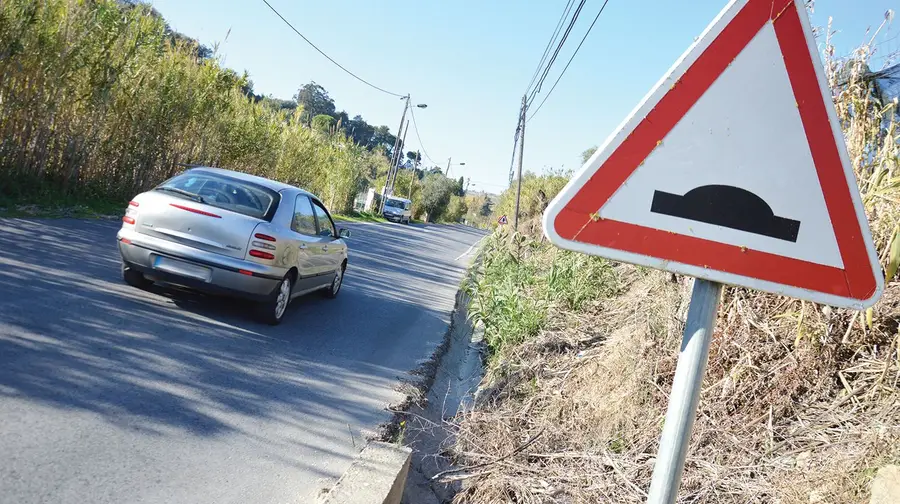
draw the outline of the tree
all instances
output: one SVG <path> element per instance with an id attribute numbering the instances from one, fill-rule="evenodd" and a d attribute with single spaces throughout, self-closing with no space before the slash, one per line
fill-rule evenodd
<path id="1" fill-rule="evenodd" d="M 582 164 L 586 163 L 590 158 L 596 151 L 598 147 L 597 146 L 593 146 L 583 151 L 581 155 L 582 159 Z"/>
<path id="2" fill-rule="evenodd" d="M 442 216 L 447 222 L 459 222 L 465 215 L 468 210 L 468 207 L 464 197 L 456 195 L 452 195 L 447 208 Z"/>
<path id="3" fill-rule="evenodd" d="M 335 124 L 335 120 L 332 116 L 324 114 L 316 115 L 312 120 L 311 125 L 313 129 L 325 133 L 331 133 Z"/>
<path id="4" fill-rule="evenodd" d="M 333 116 L 335 112 L 335 106 L 334 102 L 323 87 L 312 81 L 300 88 L 294 98 L 298 105 L 303 106 L 303 112 L 300 119 L 306 124 L 310 124 L 313 117 L 323 114 Z"/>
<path id="5" fill-rule="evenodd" d="M 396 141 L 396 136 L 391 133 L 389 127 L 383 125 L 374 129 L 373 135 L 371 141 L 372 148 L 383 147 L 388 158 L 391 159 L 395 141 Z"/>
<path id="6" fill-rule="evenodd" d="M 376 145 L 373 143 L 373 139 L 375 132 L 375 128 L 366 122 L 360 115 L 356 115 L 355 117 L 343 125 L 344 129 L 347 134 L 354 142 L 371 150 Z"/>
<path id="7" fill-rule="evenodd" d="M 253 81 L 249 78 L 249 74 L 245 70 L 243 77 L 244 81 L 241 87 L 241 92 L 246 96 L 250 98 L 255 102 L 261 101 L 262 97 L 255 95 L 254 90 L 254 86 Z"/>
<path id="8" fill-rule="evenodd" d="M 537 218 L 542 214 L 550 200 L 556 196 L 569 180 L 567 174 L 556 171 L 550 171 L 539 176 L 532 173 L 523 173 L 519 213 L 520 222 Z M 501 194 L 496 209 L 496 214 L 512 216 L 514 212 L 516 195 L 516 180 L 511 187 Z"/>
<path id="9" fill-rule="evenodd" d="M 400 196 L 410 199 L 415 203 L 419 198 L 419 194 L 421 187 L 416 173 L 411 170 L 401 170 L 397 172 L 394 190 L 394 194 Z"/>
<path id="10" fill-rule="evenodd" d="M 457 182 L 457 196 L 463 197 L 465 194 L 464 177 L 460 176 Z"/>
<path id="11" fill-rule="evenodd" d="M 345 129 L 347 124 L 350 122 L 349 116 L 346 111 L 342 111 L 335 113 L 333 116 L 335 120 L 335 124 L 342 129 Z"/>
<path id="12" fill-rule="evenodd" d="M 406 155 L 407 158 L 414 163 L 417 163 L 421 162 L 421 155 L 422 154 L 417 151 L 409 151 Z"/>
<path id="13" fill-rule="evenodd" d="M 274 110 L 279 111 L 287 111 L 291 114 L 297 107 L 297 103 L 292 100 L 283 100 L 271 97 L 264 97 L 260 100 L 262 104 Z"/>
<path id="14" fill-rule="evenodd" d="M 491 214 L 493 209 L 491 200 L 489 198 L 485 197 L 483 202 L 478 210 L 478 215 L 482 217 L 489 217 Z"/>
<path id="15" fill-rule="evenodd" d="M 441 174 L 431 174 L 426 176 L 422 183 L 421 195 L 423 208 L 426 213 L 426 222 L 432 222 L 441 217 L 447 208 L 454 193 L 455 187 L 455 182 Z"/>

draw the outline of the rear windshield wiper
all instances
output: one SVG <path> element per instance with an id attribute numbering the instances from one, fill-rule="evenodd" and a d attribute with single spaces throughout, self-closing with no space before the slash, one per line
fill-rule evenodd
<path id="1" fill-rule="evenodd" d="M 197 194 L 181 189 L 172 187 L 164 186 L 160 186 L 155 189 L 161 191 L 166 191 L 176 193 L 184 196 L 203 204 L 207 204 L 206 203 L 203 197 Z"/>

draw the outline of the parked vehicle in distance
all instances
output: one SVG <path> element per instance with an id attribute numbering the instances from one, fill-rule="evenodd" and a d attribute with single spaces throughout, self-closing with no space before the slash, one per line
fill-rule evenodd
<path id="1" fill-rule="evenodd" d="M 409 224 L 411 217 L 411 201 L 408 199 L 389 196 L 385 200 L 383 212 L 382 213 L 384 218 L 390 221 L 394 221 L 406 224 Z"/>
<path id="2" fill-rule="evenodd" d="M 225 294 L 255 301 L 260 319 L 273 325 L 281 322 L 288 304 L 295 297 L 319 290 L 332 299 L 340 292 L 348 260 L 347 247 L 343 239 L 350 236 L 349 230 L 337 229 L 327 209 L 315 196 L 301 189 L 264 178 L 222 169 L 204 167 L 190 169 L 137 196 L 130 202 L 117 236 L 124 282 L 143 289 L 156 280 L 215 294 Z"/>

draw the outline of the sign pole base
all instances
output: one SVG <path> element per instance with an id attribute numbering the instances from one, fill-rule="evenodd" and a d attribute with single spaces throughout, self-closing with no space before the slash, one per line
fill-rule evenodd
<path id="1" fill-rule="evenodd" d="M 701 387 L 707 362 L 717 310 L 723 285 L 697 278 L 694 282 L 683 338 L 654 469 L 647 504 L 674 504 L 676 500 L 698 405 Z"/>

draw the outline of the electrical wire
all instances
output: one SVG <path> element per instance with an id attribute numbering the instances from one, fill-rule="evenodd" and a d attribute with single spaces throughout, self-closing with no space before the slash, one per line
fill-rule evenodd
<path id="1" fill-rule="evenodd" d="M 340 64 L 320 49 L 301 33 L 286 19 L 266 0 L 262 0 L 280 19 L 307 43 L 322 55 L 342 70 L 356 79 L 373 88 L 387 94 L 402 98 L 406 96 L 386 90 L 371 83 L 360 77 Z"/>
<path id="2" fill-rule="evenodd" d="M 567 39 L 578 18 L 586 0 L 581 0 L 571 19 L 569 24 L 552 56 L 545 67 L 542 75 L 537 84 L 533 89 L 531 95 L 527 101 L 527 106 L 530 106 L 537 94 L 541 91 L 543 83 L 548 75 L 550 70 Z"/>
<path id="3" fill-rule="evenodd" d="M 532 119 L 536 115 L 552 93 L 566 71 L 589 34 L 605 8 L 609 0 L 605 0 L 599 11 L 582 39 L 576 48 L 566 65 L 553 85 L 537 108 L 526 121 L 526 123 Z"/>
<path id="4" fill-rule="evenodd" d="M 551 37 L 548 41 L 541 58 L 526 89 L 525 94 L 528 94 L 546 60 L 553 43 L 556 39 L 562 27 L 564 21 L 570 11 L 573 4 L 574 4 L 574 0 L 568 0 L 567 4 L 557 23 L 556 27 Z"/>
<path id="5" fill-rule="evenodd" d="M 414 113 L 414 107 L 410 107 L 410 112 L 416 136 L 419 142 L 420 147 L 426 159 L 427 159 L 434 165 L 439 166 L 439 163 L 435 162 L 428 154 L 421 139 L 417 125 Z"/>

